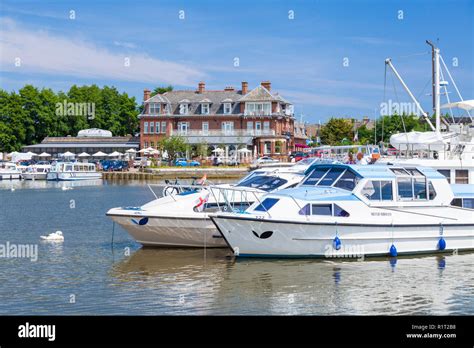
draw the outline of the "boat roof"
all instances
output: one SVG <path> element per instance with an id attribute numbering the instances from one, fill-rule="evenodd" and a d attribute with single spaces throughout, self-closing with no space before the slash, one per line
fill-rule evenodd
<path id="1" fill-rule="evenodd" d="M 458 198 L 474 198 L 474 185 L 470 184 L 450 184 L 451 188 L 455 197 Z"/>
<path id="2" fill-rule="evenodd" d="M 416 169 L 429 179 L 445 179 L 445 177 L 436 170 L 430 167 L 415 166 L 405 165 L 360 165 L 338 164 L 314 164 L 309 167 L 305 172 L 306 176 L 316 168 L 340 168 L 347 169 L 351 170 L 363 178 L 384 179 L 392 179 L 398 177 L 391 169 L 402 168 Z"/>
<path id="3" fill-rule="evenodd" d="M 344 200 L 358 200 L 358 198 L 349 191 L 335 187 L 313 186 L 308 190 L 308 186 L 298 186 L 300 187 L 291 188 L 280 191 L 279 192 L 271 193 L 272 196 L 285 196 L 297 199 L 304 200 L 309 200 L 316 199 L 319 201 L 330 201 L 335 200 L 339 201 Z"/>

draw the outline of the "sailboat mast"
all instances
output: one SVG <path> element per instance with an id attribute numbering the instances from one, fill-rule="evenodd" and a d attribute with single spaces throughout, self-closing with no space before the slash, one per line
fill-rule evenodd
<path id="1" fill-rule="evenodd" d="M 436 131 L 439 133 L 441 129 L 440 124 L 441 124 L 440 103 L 440 56 L 439 54 L 440 50 L 430 41 L 426 39 L 426 43 L 431 46 L 432 50 L 432 74 L 433 86 L 432 90 L 433 98 L 433 107 L 435 114 L 436 121 L 435 125 Z"/>

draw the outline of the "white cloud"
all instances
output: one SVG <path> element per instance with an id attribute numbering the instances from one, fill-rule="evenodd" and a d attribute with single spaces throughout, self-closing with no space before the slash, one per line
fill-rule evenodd
<path id="1" fill-rule="evenodd" d="M 81 39 L 71 38 L 60 36 L 55 36 L 43 30 L 36 31 L 23 29 L 11 19 L 3 18 L 0 21 L 0 70 L 12 72 L 31 73 L 39 73 L 76 76 L 83 78 L 90 78 L 157 83 L 166 83 L 187 86 L 194 86 L 197 80 L 201 79 L 206 75 L 201 71 L 182 64 L 154 58 L 140 52 L 135 54 L 127 53 L 119 54 Z M 21 67 L 15 67 L 15 58 L 21 58 Z M 128 67 L 124 65 L 129 58 L 130 63 Z"/>
<path id="2" fill-rule="evenodd" d="M 341 97 L 332 95 L 322 94 L 310 92 L 306 92 L 290 90 L 282 90 L 281 94 L 290 101 L 295 104 L 303 104 L 313 106 L 345 107 L 361 109 L 368 109 L 373 110 L 374 106 L 359 99 L 353 97 L 349 97 L 343 96 Z"/>

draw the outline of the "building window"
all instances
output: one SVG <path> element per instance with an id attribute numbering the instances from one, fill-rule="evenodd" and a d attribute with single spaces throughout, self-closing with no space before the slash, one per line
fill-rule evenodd
<path id="1" fill-rule="evenodd" d="M 264 145 L 264 154 L 270 154 L 271 152 L 271 142 L 265 142 Z"/>
<path id="2" fill-rule="evenodd" d="M 179 113 L 182 115 L 187 115 L 189 111 L 189 107 L 187 103 L 182 103 L 181 105 L 180 103 L 179 109 Z"/>
<path id="3" fill-rule="evenodd" d="M 210 110 L 209 103 L 204 103 L 202 104 L 201 105 L 201 113 L 206 115 L 209 114 Z"/>
<path id="4" fill-rule="evenodd" d="M 144 122 L 144 134 L 148 134 L 148 122 Z"/>
<path id="5" fill-rule="evenodd" d="M 154 122 L 150 122 L 150 133 L 153 134 L 154 132 Z"/>
<path id="6" fill-rule="evenodd" d="M 249 135 L 253 135 L 254 134 L 254 130 L 253 121 L 247 121 L 247 131 Z"/>
<path id="7" fill-rule="evenodd" d="M 262 122 L 258 121 L 256 122 L 255 123 L 255 134 L 257 135 L 261 135 L 261 123 Z"/>
<path id="8" fill-rule="evenodd" d="M 150 145 L 153 149 L 154 145 L 154 143 L 155 142 L 151 141 Z"/>
<path id="9" fill-rule="evenodd" d="M 233 133 L 234 127 L 234 123 L 233 121 L 229 121 L 227 122 L 223 122 L 221 123 L 222 131 L 227 135 L 229 135 Z"/>
<path id="10" fill-rule="evenodd" d="M 161 122 L 161 133 L 166 133 L 166 129 L 167 125 L 166 126 L 166 121 L 162 121 L 164 122 Z"/>
<path id="11" fill-rule="evenodd" d="M 231 109 L 232 111 L 231 104 L 231 103 L 224 103 L 224 114 L 231 114 Z"/>
<path id="12" fill-rule="evenodd" d="M 149 103 L 149 114 L 155 115 L 160 114 L 161 106 L 159 103 Z"/>
<path id="13" fill-rule="evenodd" d="M 158 134 L 160 133 L 160 122 L 156 122 L 156 124 L 155 133 Z"/>
<path id="14" fill-rule="evenodd" d="M 202 122 L 202 134 L 204 135 L 208 135 L 209 131 L 209 122 Z"/>
<path id="15" fill-rule="evenodd" d="M 469 179 L 468 170 L 455 170 L 455 183 L 458 184 L 468 184 Z"/>
<path id="16" fill-rule="evenodd" d="M 270 132 L 270 122 L 268 121 L 264 121 L 263 124 L 263 128 L 264 134 L 269 134 Z"/>
<path id="17" fill-rule="evenodd" d="M 189 123 L 187 122 L 179 122 L 178 125 L 178 131 L 180 135 L 187 135 L 188 130 L 189 126 Z"/>
<path id="18" fill-rule="evenodd" d="M 144 147 L 147 148 L 148 147 L 148 143 L 146 140 L 144 143 Z"/>
<path id="19" fill-rule="evenodd" d="M 245 115 L 271 115 L 271 103 L 269 102 L 259 103 L 251 102 L 247 102 L 245 105 Z"/>

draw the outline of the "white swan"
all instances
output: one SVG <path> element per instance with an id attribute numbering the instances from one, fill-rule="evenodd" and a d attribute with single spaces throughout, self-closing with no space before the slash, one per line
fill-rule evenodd
<path id="1" fill-rule="evenodd" d="M 51 241 L 64 241 L 64 237 L 61 231 L 57 231 L 52 233 L 51 233 L 47 236 L 40 236 L 41 239 Z"/>
<path id="2" fill-rule="evenodd" d="M 64 191 L 68 190 L 72 190 L 74 188 L 70 187 L 62 186 L 62 190 Z"/>

